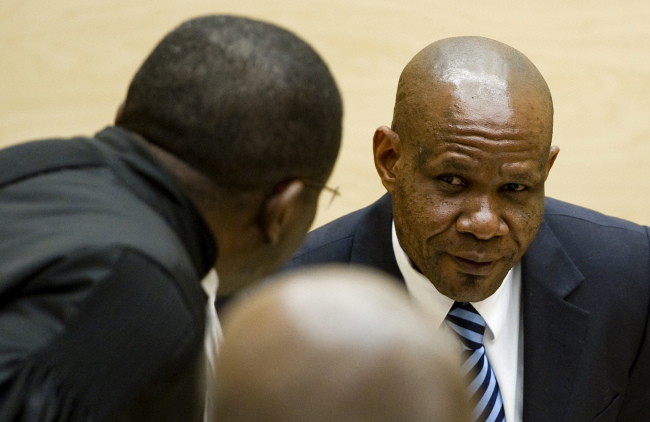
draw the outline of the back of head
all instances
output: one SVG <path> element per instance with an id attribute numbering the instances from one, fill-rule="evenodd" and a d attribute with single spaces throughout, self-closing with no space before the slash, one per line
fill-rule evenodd
<path id="1" fill-rule="evenodd" d="M 293 178 L 310 178 L 325 182 L 330 173 L 340 147 L 342 106 L 339 92 L 326 64 L 311 47 L 295 35 L 274 25 L 241 17 L 227 16 L 204 16 L 187 21 L 167 35 L 144 62 L 131 83 L 118 125 L 134 132 L 203 173 L 219 187 L 235 192 L 270 188 L 280 182 Z"/>
<path id="2" fill-rule="evenodd" d="M 395 281 L 375 271 L 343 267 L 324 267 L 303 270 L 279 276 L 279 280 L 264 287 L 241 302 L 233 304 L 224 317 L 224 343 L 221 352 L 217 378 L 220 383 L 218 402 L 218 420 L 225 422 L 296 422 L 300 421 L 381 422 L 393 421 L 428 422 L 461 422 L 467 420 L 466 398 L 460 376 L 459 355 L 439 333 L 429 326 L 426 319 L 412 308 L 405 292 L 397 287 Z"/>

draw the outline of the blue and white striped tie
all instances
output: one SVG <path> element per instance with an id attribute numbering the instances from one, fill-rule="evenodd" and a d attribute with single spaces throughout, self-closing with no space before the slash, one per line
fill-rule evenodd
<path id="1" fill-rule="evenodd" d="M 486 324 L 484 320 L 471 304 L 455 301 L 445 320 L 449 325 L 460 337 L 465 347 L 463 351 L 464 358 L 463 371 L 469 385 L 468 390 L 470 401 L 473 407 L 472 414 L 473 421 L 480 422 L 500 422 L 505 421 L 505 414 L 502 399 L 496 377 L 493 370 L 488 361 L 483 341 Z"/>

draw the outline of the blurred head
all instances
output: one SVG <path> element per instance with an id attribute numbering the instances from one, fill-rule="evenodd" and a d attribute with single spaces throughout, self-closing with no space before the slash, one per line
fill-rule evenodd
<path id="1" fill-rule="evenodd" d="M 406 66 L 399 80 L 392 128 L 383 126 L 377 129 L 374 139 L 375 164 L 385 187 L 392 196 L 394 220 L 399 241 L 414 266 L 426 276 L 441 293 L 457 301 L 474 302 L 487 298 L 497 290 L 509 270 L 522 256 L 535 235 L 542 219 L 544 207 L 544 183 L 560 149 L 551 145 L 553 113 L 550 91 L 538 70 L 522 53 L 502 43 L 481 37 L 457 37 L 435 42 L 418 53 Z"/>
<path id="2" fill-rule="evenodd" d="M 365 421 L 456 422 L 467 421 L 466 397 L 460 374 L 460 353 L 451 347 L 443 335 L 428 324 L 426 319 L 412 308 L 408 296 L 393 280 L 374 271 L 345 267 L 314 267 L 281 275 L 246 298 L 229 306 L 223 319 L 224 337 L 217 374 L 219 382 L 218 420 L 225 422 L 303 422 L 361 422 Z"/>
<path id="3" fill-rule="evenodd" d="M 206 219 L 217 239 L 221 257 L 217 265 L 223 288 L 234 290 L 272 271 L 288 257 L 302 240 L 314 218 L 319 191 L 329 177 L 340 146 L 342 115 L 342 103 L 337 87 L 327 66 L 311 47 L 294 34 L 271 24 L 235 16 L 206 16 L 187 21 L 168 34 L 155 48 L 135 75 L 115 123 L 144 138 L 156 156 L 176 174 Z"/>

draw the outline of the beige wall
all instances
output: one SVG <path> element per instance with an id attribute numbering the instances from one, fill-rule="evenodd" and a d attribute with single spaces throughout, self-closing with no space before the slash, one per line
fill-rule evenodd
<path id="1" fill-rule="evenodd" d="M 285 26 L 305 38 L 325 57 L 338 81 L 344 97 L 346 112 L 343 150 L 330 184 L 339 186 L 343 193 L 328 210 L 320 209 L 317 225 L 371 202 L 383 192 L 371 159 L 371 137 L 377 125 L 390 123 L 396 83 L 401 69 L 418 50 L 436 39 L 457 35 L 483 35 L 508 43 L 529 56 L 545 76 L 554 95 L 556 113 L 555 142 L 562 150 L 547 184 L 547 194 L 650 225 L 650 71 L 650 3 L 646 0 L 526 0 L 520 1 L 496 0 L 443 2 L 439 0 L 156 0 L 1 0 L 0 11 L 0 146 L 40 137 L 89 134 L 109 124 L 135 69 L 162 35 L 185 18 L 207 13 L 233 13 L 259 18 Z"/>

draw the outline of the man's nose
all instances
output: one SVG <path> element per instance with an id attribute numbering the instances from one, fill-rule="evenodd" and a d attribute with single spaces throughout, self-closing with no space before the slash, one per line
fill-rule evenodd
<path id="1" fill-rule="evenodd" d="M 494 237 L 506 235 L 509 231 L 508 226 L 501 216 L 497 202 L 485 196 L 483 196 L 467 201 L 465 209 L 458 218 L 456 223 L 457 231 L 461 233 L 469 233 L 481 240 L 488 240 Z"/>

